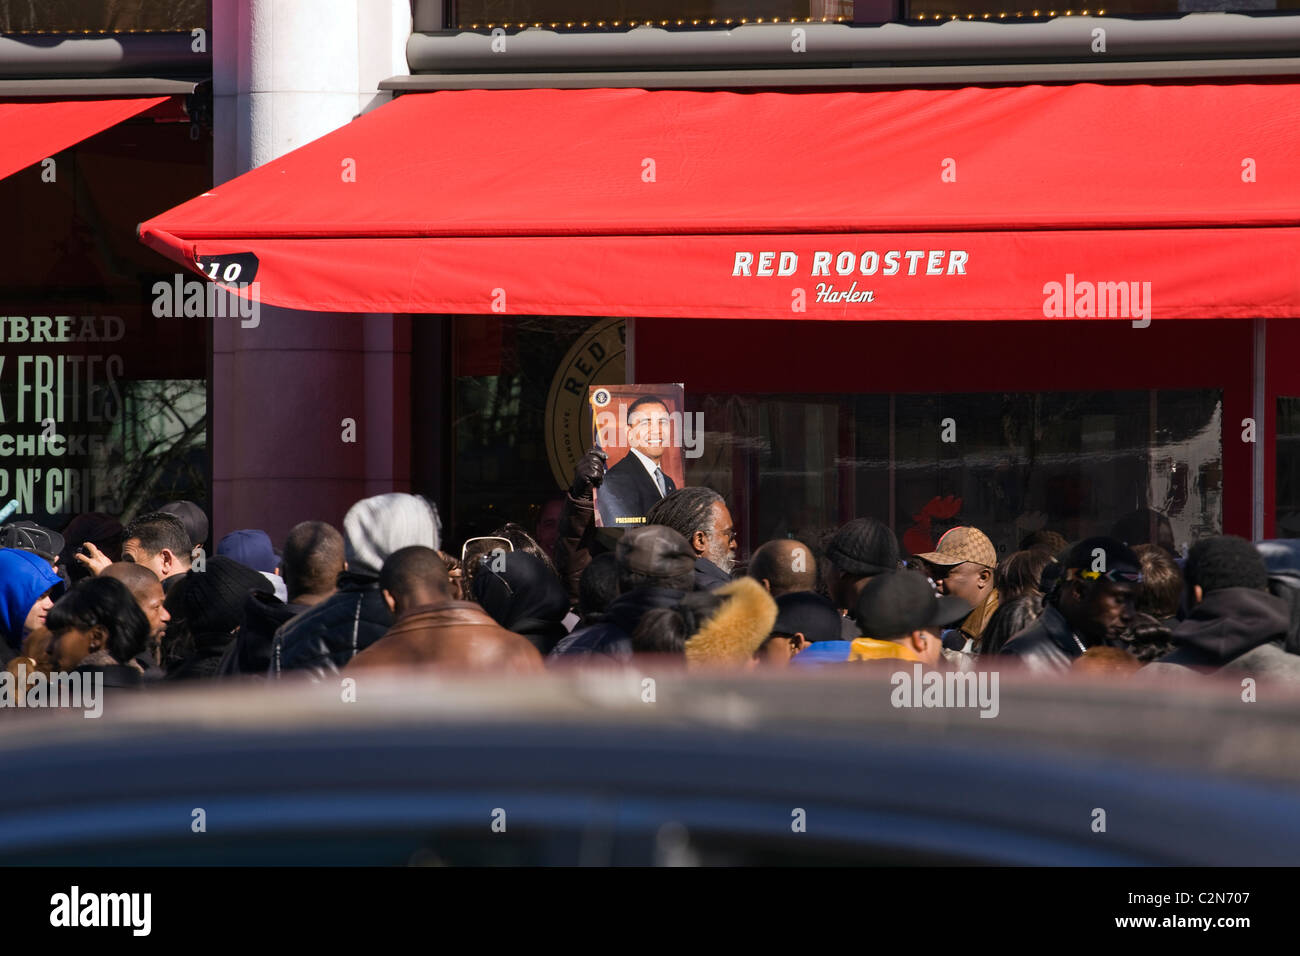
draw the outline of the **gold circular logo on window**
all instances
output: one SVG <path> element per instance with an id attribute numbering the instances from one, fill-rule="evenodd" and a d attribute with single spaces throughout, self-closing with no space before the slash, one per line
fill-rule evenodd
<path id="1" fill-rule="evenodd" d="M 546 439 L 549 462 L 559 487 L 568 489 L 577 462 L 592 443 L 591 407 L 588 401 L 589 386 L 595 385 L 625 384 L 626 322 L 623 318 L 601 319 L 580 336 L 559 365 L 550 387 L 546 408 Z"/>

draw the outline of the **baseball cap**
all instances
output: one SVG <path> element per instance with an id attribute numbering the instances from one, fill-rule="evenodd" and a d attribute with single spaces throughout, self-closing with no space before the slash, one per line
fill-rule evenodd
<path id="1" fill-rule="evenodd" d="M 270 538 L 265 531 L 254 529 L 244 529 L 231 532 L 224 536 L 218 544 L 217 554 L 234 560 L 247 567 L 260 572 L 274 572 L 279 565 L 279 559 L 274 552 Z"/>
<path id="2" fill-rule="evenodd" d="M 0 527 L 0 547 L 4 547 L 33 552 L 48 560 L 52 560 L 63 551 L 65 544 L 64 536 L 29 520 L 19 520 Z"/>
<path id="3" fill-rule="evenodd" d="M 619 541 L 615 551 L 617 563 L 621 569 L 653 577 L 666 579 L 688 574 L 694 570 L 696 556 L 684 537 L 670 528 L 660 525 L 643 525 L 627 529 Z"/>
<path id="4" fill-rule="evenodd" d="M 776 599 L 778 614 L 772 633 L 786 635 L 803 634 L 806 639 L 812 642 L 837 641 L 841 639 L 841 615 L 831 601 L 812 591 L 800 591 L 784 594 Z"/>
<path id="5" fill-rule="evenodd" d="M 159 511 L 173 515 L 181 521 L 190 539 L 191 547 L 197 547 L 206 541 L 209 529 L 209 522 L 203 510 L 196 503 L 186 500 L 181 500 L 168 503 L 160 507 Z"/>
<path id="6" fill-rule="evenodd" d="M 864 636 L 884 640 L 895 638 L 919 630 L 933 629 L 957 623 L 970 614 L 973 608 L 969 602 L 953 596 L 937 595 L 923 576 L 913 571 L 894 571 L 875 577 L 863 588 L 853 615 Z"/>
<path id="7" fill-rule="evenodd" d="M 1142 579 L 1140 558 L 1132 550 L 1117 539 L 1104 536 L 1087 538 L 1072 547 L 1065 559 L 1063 569 L 1069 577 L 1079 577 L 1089 580 L 1104 578 L 1111 581 L 1125 581 L 1139 584 Z"/>
<path id="8" fill-rule="evenodd" d="M 918 559 L 937 566 L 949 567 L 969 562 L 992 568 L 998 564 L 996 548 L 988 537 L 976 528 L 967 526 L 959 526 L 951 529 L 941 537 L 934 551 L 915 555 Z"/>

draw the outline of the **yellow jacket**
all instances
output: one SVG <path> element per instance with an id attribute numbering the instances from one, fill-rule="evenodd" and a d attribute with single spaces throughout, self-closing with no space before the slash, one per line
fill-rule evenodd
<path id="1" fill-rule="evenodd" d="M 851 642 L 848 661 L 861 661 L 891 659 L 896 659 L 914 662 L 923 662 L 921 658 L 909 648 L 901 644 L 893 642 L 864 637 L 859 637 Z"/>

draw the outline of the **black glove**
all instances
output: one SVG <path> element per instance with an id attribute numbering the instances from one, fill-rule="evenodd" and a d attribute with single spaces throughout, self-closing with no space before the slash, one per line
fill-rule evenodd
<path id="1" fill-rule="evenodd" d="M 601 484 L 605 475 L 607 455 L 604 451 L 593 447 L 579 460 L 575 468 L 573 483 L 570 488 L 570 495 L 576 499 L 590 499 L 593 495 L 593 489 Z"/>

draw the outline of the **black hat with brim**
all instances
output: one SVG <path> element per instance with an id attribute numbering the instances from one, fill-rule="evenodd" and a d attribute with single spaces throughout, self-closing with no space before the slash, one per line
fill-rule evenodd
<path id="1" fill-rule="evenodd" d="M 923 576 L 911 571 L 893 571 L 873 578 L 862 590 L 853 616 L 864 636 L 884 640 L 902 637 L 918 630 L 932 630 L 958 623 L 971 613 L 973 606 L 967 601 L 958 597 L 937 594 Z"/>

